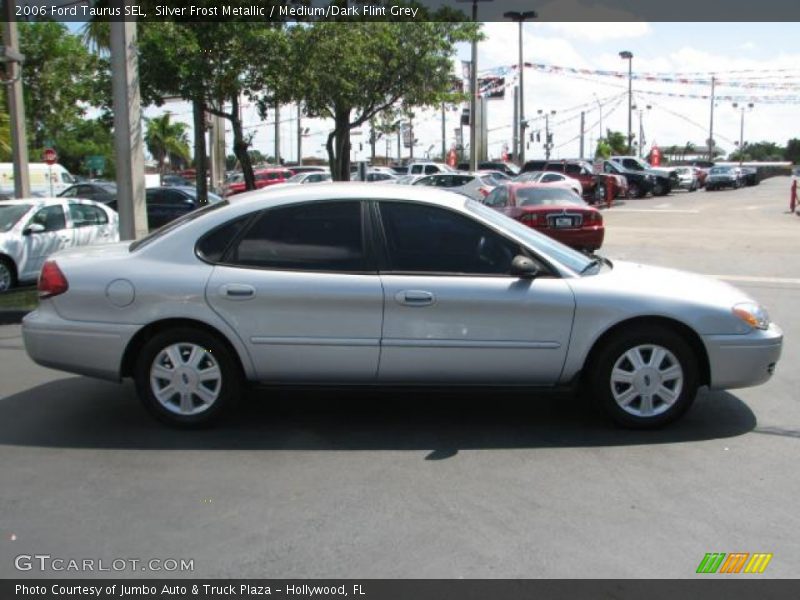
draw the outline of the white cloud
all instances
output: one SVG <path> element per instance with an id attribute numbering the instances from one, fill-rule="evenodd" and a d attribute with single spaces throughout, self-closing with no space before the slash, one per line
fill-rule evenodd
<path id="1" fill-rule="evenodd" d="M 649 24 L 644 22 L 628 21 L 626 22 L 555 22 L 541 23 L 542 27 L 553 31 L 567 38 L 593 42 L 600 42 L 612 40 L 628 40 L 643 37 L 651 33 L 651 28 Z"/>

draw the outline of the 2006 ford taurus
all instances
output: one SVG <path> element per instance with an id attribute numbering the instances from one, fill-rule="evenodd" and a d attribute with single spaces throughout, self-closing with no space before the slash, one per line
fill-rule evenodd
<path id="1" fill-rule="evenodd" d="M 40 275 L 40 307 L 24 319 L 23 330 L 27 353 L 40 365 L 109 380 L 133 377 L 143 403 L 155 416 L 175 426 L 208 423 L 233 407 L 246 382 L 323 384 L 576 386 L 581 384 L 618 424 L 656 428 L 681 416 L 691 404 L 700 385 L 716 389 L 756 385 L 769 379 L 781 354 L 782 334 L 761 306 L 739 290 L 710 278 L 672 270 L 584 256 L 477 202 L 445 191 L 413 187 L 357 184 L 334 184 L 258 191 L 195 211 L 138 241 L 63 251 L 45 264 Z"/>

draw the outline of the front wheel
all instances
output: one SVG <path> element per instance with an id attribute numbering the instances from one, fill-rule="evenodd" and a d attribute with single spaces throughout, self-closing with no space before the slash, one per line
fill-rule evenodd
<path id="1" fill-rule="evenodd" d="M 16 275 L 12 265 L 7 259 L 0 257 L 0 293 L 11 289 L 16 285 Z"/>
<path id="2" fill-rule="evenodd" d="M 637 183 L 630 183 L 628 189 L 628 198 L 643 198 L 646 194 L 641 186 Z"/>
<path id="3" fill-rule="evenodd" d="M 591 394 L 602 409 L 618 424 L 625 427 L 640 429 L 658 428 L 676 420 L 686 412 L 694 400 L 698 386 L 697 360 L 694 352 L 682 337 L 660 326 L 650 326 L 622 332 L 612 337 L 600 350 L 590 367 L 589 380 Z"/>
<path id="4" fill-rule="evenodd" d="M 242 377 L 238 362 L 226 345 L 215 336 L 199 329 L 185 328 L 175 328 L 157 334 L 145 344 L 140 353 L 135 372 L 135 378 L 138 395 L 146 407 L 156 418 L 170 425 L 181 427 L 196 427 L 211 424 L 236 404 L 241 393 Z"/>

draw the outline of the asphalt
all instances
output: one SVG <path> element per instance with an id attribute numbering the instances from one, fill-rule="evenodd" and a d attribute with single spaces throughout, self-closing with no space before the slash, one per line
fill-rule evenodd
<path id="1" fill-rule="evenodd" d="M 761 387 L 701 394 L 683 421 L 657 432 L 615 430 L 580 401 L 563 394 L 433 392 L 267 391 L 251 394 L 235 419 L 211 431 L 173 431 L 152 421 L 138 404 L 131 384 L 106 383 L 40 368 L 26 358 L 17 325 L 0 328 L 0 577 L 86 576 L 92 573 L 20 572 L 14 569 L 14 556 L 40 553 L 67 558 L 181 558 L 194 560 L 194 577 L 536 578 L 551 577 L 689 578 L 706 552 L 767 552 L 775 555 L 762 577 L 794 577 L 800 561 L 797 464 L 800 438 L 798 297 L 800 289 L 800 219 L 788 213 L 788 179 L 775 179 L 741 191 L 677 193 L 665 198 L 631 201 L 604 212 L 608 232 L 604 251 L 608 256 L 676 267 L 727 278 L 765 304 L 786 333 L 783 357 L 772 380 Z M 112 572 L 115 576 L 141 576 L 139 571 Z"/>

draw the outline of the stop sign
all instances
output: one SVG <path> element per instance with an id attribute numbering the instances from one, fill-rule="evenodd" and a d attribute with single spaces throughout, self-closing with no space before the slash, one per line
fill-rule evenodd
<path id="1" fill-rule="evenodd" d="M 52 165 L 56 163 L 58 159 L 58 156 L 56 152 L 53 148 L 46 148 L 43 153 L 43 159 L 48 165 Z"/>

